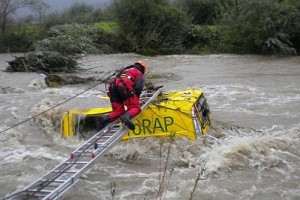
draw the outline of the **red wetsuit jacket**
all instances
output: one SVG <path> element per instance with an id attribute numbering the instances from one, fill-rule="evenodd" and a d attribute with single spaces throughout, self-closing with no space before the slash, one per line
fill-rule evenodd
<path id="1" fill-rule="evenodd" d="M 127 107 L 127 111 L 130 115 L 131 118 L 137 115 L 141 112 L 141 109 L 139 101 L 139 97 L 143 88 L 144 84 L 143 73 L 133 65 L 127 69 L 121 72 L 121 74 L 117 77 L 110 83 L 109 90 L 109 94 L 112 107 L 112 112 L 108 116 L 111 123 L 117 119 L 126 112 L 125 107 Z"/>

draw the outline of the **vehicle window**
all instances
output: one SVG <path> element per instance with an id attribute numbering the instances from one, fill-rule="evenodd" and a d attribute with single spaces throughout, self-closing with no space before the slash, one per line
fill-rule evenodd
<path id="1" fill-rule="evenodd" d="M 206 99 L 203 94 L 202 94 L 197 101 L 196 104 L 198 110 L 200 115 L 201 115 L 203 122 L 206 122 L 208 119 L 210 111 L 209 108 L 208 104 L 206 100 Z"/>

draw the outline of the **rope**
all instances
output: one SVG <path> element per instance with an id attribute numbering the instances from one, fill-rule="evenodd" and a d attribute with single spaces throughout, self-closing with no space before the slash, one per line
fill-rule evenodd
<path id="1" fill-rule="evenodd" d="M 100 140 L 106 136 L 110 134 L 110 130 L 114 128 L 114 127 L 112 124 L 108 129 L 108 131 L 106 132 L 98 138 L 97 138 L 92 142 L 83 148 L 81 153 L 75 156 L 73 161 L 68 164 L 66 163 L 62 163 L 60 164 L 65 164 L 64 168 L 59 172 L 46 180 L 36 185 L 32 185 L 31 187 L 25 189 L 10 195 L 0 200 L 7 200 L 15 196 L 19 195 L 23 193 L 27 193 L 28 194 L 23 194 L 27 196 L 24 200 L 28 199 L 29 198 L 34 197 L 35 194 L 39 192 L 50 184 L 54 181 L 60 176 L 73 166 L 81 157 L 87 153 L 91 153 L 88 151 L 93 145 L 94 149 L 102 148 L 100 149 L 105 149 L 110 147 L 109 145 L 105 146 L 96 147 L 95 144 L 97 144 L 96 142 Z M 35 191 L 28 191 L 32 189 L 32 190 L 35 188 L 39 188 Z"/>
<path id="2" fill-rule="evenodd" d="M 103 80 L 102 79 L 109 73 L 112 73 L 110 72 L 109 72 L 105 74 L 99 79 L 97 79 L 102 81 L 100 81 L 90 87 L 79 93 L 63 101 L 62 102 L 55 105 L 44 111 L 29 118 L 7 128 L 1 131 L 0 130 L 0 134 L 16 127 L 33 119 L 53 109 L 60 106 L 61 105 L 73 99 L 86 92 L 95 87 L 99 84 L 104 82 L 104 81 L 109 79 L 112 75 L 109 76 Z"/>

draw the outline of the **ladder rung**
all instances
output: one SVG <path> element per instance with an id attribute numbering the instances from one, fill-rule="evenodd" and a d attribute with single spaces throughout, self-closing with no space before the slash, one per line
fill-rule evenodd
<path id="1" fill-rule="evenodd" d="M 64 193 L 75 187 L 78 182 L 80 177 L 79 174 L 89 169 L 97 158 L 104 155 L 114 144 L 120 140 L 127 130 L 121 120 L 117 120 L 109 125 L 98 132 L 85 143 L 79 147 L 71 153 L 71 157 L 59 165 L 44 176 L 42 177 L 26 189 L 22 193 L 18 194 L 16 199 L 28 199 L 32 197 L 35 199 L 44 199 L 57 198 L 61 199 L 63 197 Z M 151 100 L 155 98 L 162 93 L 159 88 L 157 91 L 144 91 L 140 97 L 144 101 L 143 105 L 140 109 L 144 109 L 152 102 Z M 85 157 L 87 156 L 92 156 L 92 158 Z M 70 167 L 72 168 L 65 168 Z"/>
<path id="2" fill-rule="evenodd" d="M 121 129 L 116 129 L 118 130 L 111 130 L 105 135 L 107 136 L 111 136 L 120 130 Z M 108 135 L 109 134 L 111 135 Z"/>
<path id="3" fill-rule="evenodd" d="M 98 139 L 93 142 L 95 143 L 97 141 L 106 141 L 112 137 L 113 136 L 106 136 L 104 137 L 98 138 Z"/>
<path id="4" fill-rule="evenodd" d="M 106 143 L 102 142 L 97 143 L 99 142 L 95 143 L 99 146 L 95 149 L 98 149 L 100 147 L 104 147 L 102 146 Z M 92 152 L 95 150 L 94 148 Z"/>
<path id="5" fill-rule="evenodd" d="M 39 197 L 45 197 L 45 195 L 41 195 L 37 194 L 34 196 Z"/>
<path id="6" fill-rule="evenodd" d="M 117 131 L 115 132 L 108 132 L 105 137 L 98 138 L 100 139 L 98 140 L 102 139 L 105 139 L 113 137 L 115 133 L 119 132 Z"/>
<path id="7" fill-rule="evenodd" d="M 103 136 L 100 138 L 111 138 L 113 136 L 107 135 Z"/>
<path id="8" fill-rule="evenodd" d="M 50 172 L 53 173 L 76 173 L 79 171 L 62 171 L 58 170 L 54 170 Z"/>
<path id="9" fill-rule="evenodd" d="M 100 144 L 103 145 L 106 143 L 108 143 L 106 142 L 110 140 L 107 140 L 109 139 L 105 140 L 101 139 L 103 140 L 99 140 L 95 142 L 96 144 L 100 145 Z M 102 143 L 103 144 L 101 144 L 101 143 Z M 94 150 L 94 149 L 93 148 L 93 150 Z"/>
<path id="10" fill-rule="evenodd" d="M 89 147 L 88 149 L 82 150 L 78 150 L 71 153 L 72 154 L 76 155 L 75 154 L 77 155 L 80 154 L 89 153 L 93 147 L 93 146 Z"/>
<path id="11" fill-rule="evenodd" d="M 43 190 L 31 189 L 26 190 L 29 192 L 43 193 L 50 193 L 54 191 L 52 190 L 47 190 L 41 189 Z M 58 186 L 57 185 L 57 187 L 58 187 Z"/>
<path id="12" fill-rule="evenodd" d="M 39 198 L 43 197 L 46 197 L 46 194 L 43 194 L 35 193 L 34 196 L 32 195 L 33 197 L 41 197 Z M 25 195 L 27 196 L 23 199 L 29 199 L 28 195 Z M 37 198 L 33 198 L 35 199 Z"/>
<path id="13" fill-rule="evenodd" d="M 63 180 L 59 179 L 61 180 L 56 180 L 51 182 L 58 182 L 63 183 L 69 181 L 67 180 Z"/>
<path id="14" fill-rule="evenodd" d="M 51 182 L 58 183 L 63 183 L 67 180 L 61 180 L 53 179 L 55 180 L 51 180 Z M 41 180 L 39 181 L 44 182 L 48 181 L 50 180 Z"/>
<path id="15" fill-rule="evenodd" d="M 89 153 L 93 152 L 94 147 L 92 147 L 86 151 L 76 151 L 71 153 L 70 156 L 71 159 L 78 158 L 76 157 L 83 156 L 81 157 L 89 155 Z"/>
<path id="16" fill-rule="evenodd" d="M 90 162 L 80 161 L 76 161 L 78 162 L 70 161 L 72 162 L 68 161 L 64 163 L 71 164 L 87 164 Z"/>

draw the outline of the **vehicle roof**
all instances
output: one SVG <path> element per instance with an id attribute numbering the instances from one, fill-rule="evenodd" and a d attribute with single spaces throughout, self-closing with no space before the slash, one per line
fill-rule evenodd
<path id="1" fill-rule="evenodd" d="M 203 93 L 202 90 L 198 89 L 182 89 L 184 90 L 179 90 L 172 92 L 163 92 L 163 94 L 157 98 L 158 102 L 155 103 L 155 106 L 159 106 L 164 107 L 171 109 L 180 109 L 183 111 L 189 112 L 191 108 L 193 105 L 202 94 Z"/>

